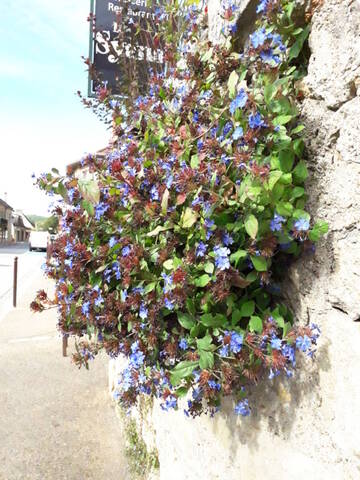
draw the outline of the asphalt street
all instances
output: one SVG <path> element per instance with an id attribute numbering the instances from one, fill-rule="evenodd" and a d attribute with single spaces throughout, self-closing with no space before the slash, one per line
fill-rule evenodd
<path id="1" fill-rule="evenodd" d="M 45 262 L 46 256 L 45 252 L 29 252 L 28 243 L 5 246 L 0 246 L 0 317 L 10 309 L 12 305 L 12 302 L 14 262 L 15 257 L 18 257 L 18 291 L 19 297 L 25 292 L 28 286 L 34 272 L 39 272 L 42 264 Z"/>
<path id="2" fill-rule="evenodd" d="M 54 310 L 36 314 L 30 312 L 29 305 L 38 290 L 43 288 L 51 294 L 54 285 L 48 280 L 44 279 L 40 268 L 44 260 L 44 254 L 13 247 L 9 249 L 0 249 L 1 294 L 0 305 L 0 480 L 128 480 L 122 431 L 107 390 L 107 360 L 105 356 L 95 359 L 89 371 L 77 369 L 68 358 L 62 358 L 61 337 L 56 327 L 56 314 Z M 9 284 L 11 264 L 15 255 L 19 256 L 19 289 L 18 308 L 12 309 L 9 303 Z M 75 349 L 70 342 L 69 353 Z"/>

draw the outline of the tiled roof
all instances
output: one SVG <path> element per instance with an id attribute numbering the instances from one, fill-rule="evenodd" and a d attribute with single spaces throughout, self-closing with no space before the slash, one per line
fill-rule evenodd
<path id="1" fill-rule="evenodd" d="M 67 165 L 66 170 L 67 175 L 71 175 L 77 170 L 81 168 L 82 168 L 81 161 L 82 160 L 80 160 Z M 94 156 L 99 157 L 97 158 L 106 157 L 104 156 L 108 153 L 109 147 L 106 147 L 96 152 Z"/>
<path id="2" fill-rule="evenodd" d="M 1 205 L 7 209 L 13 210 L 13 208 L 6 203 L 6 202 L 1 199 L 0 200 L 0 205 Z"/>

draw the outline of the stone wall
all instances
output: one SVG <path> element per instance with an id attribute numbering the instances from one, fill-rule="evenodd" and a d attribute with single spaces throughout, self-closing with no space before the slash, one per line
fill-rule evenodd
<path id="1" fill-rule="evenodd" d="M 308 185 L 310 210 L 316 219 L 327 219 L 331 229 L 313 256 L 301 259 L 291 269 L 285 288 L 289 303 L 301 322 L 315 321 L 323 331 L 315 364 L 305 361 L 298 371 L 296 381 L 276 378 L 250 392 L 252 416 L 240 419 L 233 416 L 231 401 L 225 405 L 222 413 L 216 418 L 187 419 L 181 411 L 165 413 L 155 404 L 142 427 L 149 443 L 155 443 L 159 453 L 161 480 L 236 480 L 298 480 L 306 478 L 314 480 L 354 480 L 360 478 L 360 380 L 358 372 L 360 363 L 360 89 L 360 4 L 358 0 L 324 0 L 322 7 L 314 13 L 309 41 L 311 53 L 308 75 L 302 84 L 305 95 L 302 112 L 307 134 L 307 159 L 310 175 Z M 213 39 L 219 38 L 221 23 L 217 16 L 220 0 L 212 0 L 210 4 L 210 32 Z M 248 30 L 251 22 L 254 1 L 239 1 L 240 24 L 245 21 Z M 156 433 L 151 436 L 146 425 L 151 424 Z"/>

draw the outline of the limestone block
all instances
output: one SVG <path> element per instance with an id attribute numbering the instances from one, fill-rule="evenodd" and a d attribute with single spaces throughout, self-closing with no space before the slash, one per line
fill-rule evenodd
<path id="1" fill-rule="evenodd" d="M 312 53 L 309 66 L 309 74 L 306 81 L 315 98 L 324 100 L 327 107 L 335 109 L 355 96 L 360 76 L 360 3 L 356 0 L 324 0 L 322 7 L 314 14 L 313 25 L 310 37 L 310 46 Z"/>

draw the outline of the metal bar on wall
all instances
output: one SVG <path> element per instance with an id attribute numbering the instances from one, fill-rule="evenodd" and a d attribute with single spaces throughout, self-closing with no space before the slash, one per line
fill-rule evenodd
<path id="1" fill-rule="evenodd" d="M 95 4 L 96 0 L 91 0 L 90 3 L 90 14 L 91 16 L 89 24 L 90 24 L 89 39 L 89 58 L 90 64 L 92 64 L 94 60 L 94 49 L 93 34 L 94 24 L 93 17 L 95 14 L 95 8 L 96 8 Z M 94 97 L 95 95 L 92 91 L 92 81 L 90 73 L 90 66 L 89 64 L 88 85 L 88 96 L 90 97 Z"/>

